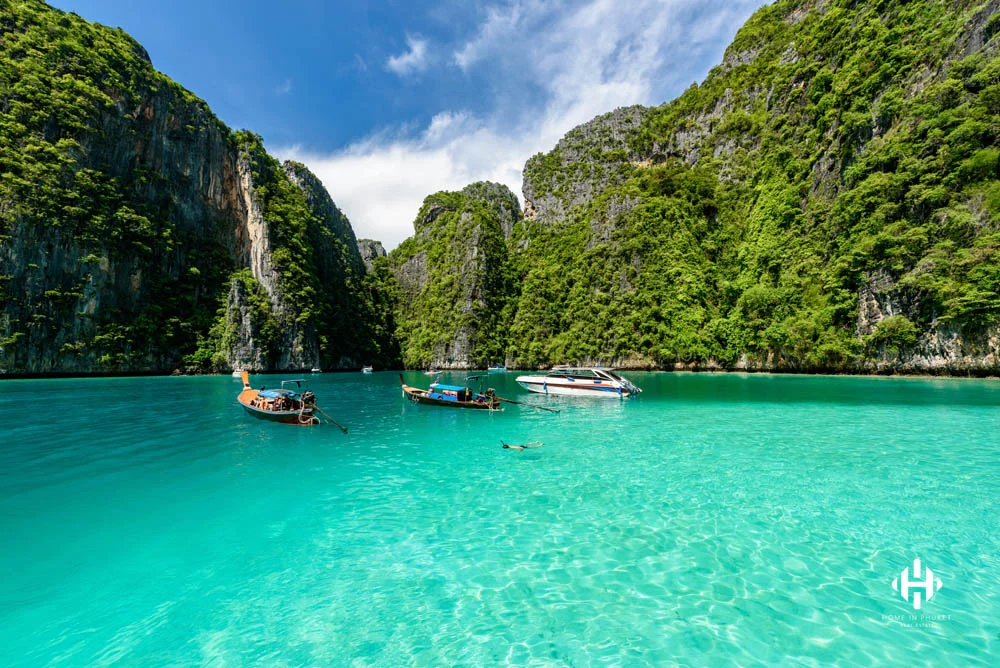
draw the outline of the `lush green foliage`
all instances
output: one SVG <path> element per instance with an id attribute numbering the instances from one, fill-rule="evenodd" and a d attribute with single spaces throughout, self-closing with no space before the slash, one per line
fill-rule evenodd
<path id="1" fill-rule="evenodd" d="M 245 268 L 232 273 L 230 287 L 232 293 L 246 295 L 251 328 L 265 360 L 272 365 L 278 361 L 281 341 L 281 328 L 273 312 L 270 299 L 250 270 Z M 198 347 L 194 352 L 184 357 L 186 368 L 207 371 L 226 371 L 230 369 L 227 353 L 239 345 L 240 311 L 228 309 L 223 297 L 214 322 L 207 334 L 198 336 Z"/>
<path id="2" fill-rule="evenodd" d="M 466 360 L 476 366 L 504 360 L 524 366 L 592 360 L 667 367 L 677 362 L 764 365 L 795 369 L 848 369 L 915 350 L 926 335 L 944 327 L 971 340 L 1000 324 L 1000 24 L 992 3 L 977 1 L 779 0 L 754 14 L 706 80 L 662 107 L 621 109 L 571 131 L 551 153 L 533 157 L 525 167 L 525 192 L 534 213 L 522 220 L 510 192 L 488 183 L 428 197 L 416 219 L 414 237 L 364 272 L 347 221 L 302 166 L 274 162 L 253 133 L 230 133 L 197 98 L 155 71 L 141 47 L 122 32 L 91 24 L 34 0 L 0 1 L 0 366 L 16 371 L 25 352 L 58 345 L 48 368 L 150 369 L 223 367 L 238 327 L 225 302 L 233 284 L 247 295 L 254 329 L 267 357 L 278 359 L 290 331 L 315 335 L 325 367 L 348 361 L 416 366 Z M 277 274 L 277 298 L 239 267 L 232 236 L 236 213 L 208 203 L 192 174 L 201 165 L 163 159 L 160 146 L 200 161 L 220 154 L 249 163 Z M 861 295 L 892 306 L 893 316 L 874 323 L 858 312 Z"/>
<path id="3" fill-rule="evenodd" d="M 896 352 L 916 344 L 918 336 L 918 331 L 914 324 L 903 315 L 892 315 L 880 321 L 871 335 L 866 338 L 866 343 L 873 346 L 881 346 L 889 350 Z"/>
<path id="4" fill-rule="evenodd" d="M 709 173 L 686 168 L 675 162 L 646 171 L 622 187 L 607 190 L 564 225 L 554 228 L 536 223 L 521 231 L 532 241 L 523 257 L 526 276 L 512 334 L 511 354 L 519 363 L 532 365 L 636 355 L 651 359 L 696 359 L 714 353 L 705 327 L 714 314 L 711 261 L 703 245 L 714 231 L 716 182 Z M 629 212 L 614 218 L 607 212 L 626 202 Z"/>
<path id="5" fill-rule="evenodd" d="M 0 373 L 29 369 L 106 371 L 226 368 L 227 354 L 234 346 L 235 316 L 224 308 L 231 286 L 240 285 L 249 296 L 256 340 L 273 363 L 288 344 L 289 331 L 318 339 L 323 366 L 366 361 L 387 365 L 398 358 L 389 336 L 387 297 L 380 281 L 365 274 L 350 226 L 317 182 L 301 165 L 280 165 L 264 151 L 260 137 L 248 132 L 233 133 L 215 118 L 205 104 L 153 68 L 143 48 L 123 32 L 90 23 L 35 0 L 0 0 Z M 278 286 L 270 296 L 239 264 L 245 258 L 234 233 L 242 220 L 232 180 L 238 177 L 237 163 L 251 165 L 253 192 L 266 224 Z"/>
<path id="6" fill-rule="evenodd" d="M 196 141 L 207 125 L 226 139 L 227 133 L 202 102 L 152 69 L 144 50 L 124 32 L 94 25 L 33 0 L 0 4 L 0 250 L 0 275 L 0 338 L 5 344 L 0 360 L 18 369 L 17 350 L 40 349 L 53 340 L 62 340 L 59 365 L 73 368 L 74 359 L 91 359 L 107 370 L 160 367 L 178 362 L 178 355 L 192 349 L 198 333 L 206 330 L 214 317 L 215 299 L 204 297 L 222 282 L 232 266 L 224 246 L 177 221 L 167 179 L 111 145 L 115 140 L 143 141 L 138 119 L 123 116 L 119 109 L 140 110 L 153 100 L 169 106 L 177 121 L 170 138 L 179 144 Z M 99 301 L 101 286 L 118 281 L 135 286 L 129 298 Z"/>
<path id="7" fill-rule="evenodd" d="M 361 354 L 363 364 L 372 364 L 382 368 L 398 368 L 402 362 L 402 355 L 399 341 L 396 335 L 396 310 L 400 301 L 399 287 L 391 268 L 387 257 L 379 257 L 374 260 L 372 270 L 363 276 L 360 289 L 357 294 L 357 305 L 354 328 L 356 337 L 362 340 Z"/>
<path id="8" fill-rule="evenodd" d="M 272 309 L 269 298 L 247 269 L 241 269 L 232 276 L 232 281 L 240 281 L 251 298 L 253 328 L 271 364 L 278 363 L 281 347 L 293 345 L 286 335 L 296 331 L 315 332 L 320 348 L 321 364 L 330 367 L 361 360 L 387 366 L 398 362 L 398 354 L 386 332 L 391 328 L 385 290 L 377 275 L 366 276 L 349 224 L 335 208 L 322 188 L 301 164 L 289 163 L 283 166 L 266 152 L 259 136 L 246 130 L 234 133 L 241 159 L 249 163 L 256 200 L 267 228 L 272 262 L 277 274 L 277 288 L 282 300 L 281 309 Z M 202 371 L 227 369 L 226 353 L 234 348 L 234 315 L 222 305 L 209 335 L 200 338 L 198 350 L 186 360 Z M 302 180 L 301 185 L 293 182 L 291 174 Z"/>
<path id="9" fill-rule="evenodd" d="M 388 256 L 394 272 L 400 278 L 396 336 L 400 342 L 404 365 L 419 368 L 434 363 L 461 363 L 467 350 L 469 365 L 480 366 L 503 361 L 507 342 L 507 326 L 513 309 L 514 277 L 508 258 L 501 217 L 513 222 L 520 214 L 516 199 L 505 187 L 487 183 L 476 183 L 459 192 L 440 192 L 426 198 L 415 222 L 416 235 L 404 242 Z"/>
<path id="10" fill-rule="evenodd" d="M 509 353 L 522 365 L 605 359 L 655 365 L 713 360 L 728 366 L 740 360 L 800 369 L 840 369 L 864 364 L 865 358 L 912 347 L 920 335 L 947 322 L 973 335 L 1000 322 L 1000 64 L 985 2 L 833 2 L 817 11 L 810 2 L 780 1 L 757 12 L 735 38 L 724 64 L 672 103 L 642 113 L 641 126 L 620 140 L 610 131 L 624 122 L 612 116 L 572 132 L 552 153 L 532 159 L 526 169 L 526 194 L 547 206 L 515 236 L 531 242 L 516 260 L 523 282 Z M 858 293 L 877 282 L 880 298 L 904 307 L 906 314 L 884 321 L 867 337 L 858 337 Z M 987 46 L 962 57 L 981 34 Z"/>

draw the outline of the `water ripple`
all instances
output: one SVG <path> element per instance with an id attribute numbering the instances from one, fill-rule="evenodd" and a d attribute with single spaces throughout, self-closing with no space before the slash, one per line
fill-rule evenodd
<path id="1" fill-rule="evenodd" d="M 502 394 L 562 409 L 560 416 L 511 406 L 496 415 L 413 406 L 401 398 L 394 374 L 326 374 L 313 381 L 322 405 L 351 429 L 297 429 L 249 421 L 233 402 L 238 385 L 225 377 L 6 381 L 0 387 L 0 416 L 43 394 L 53 416 L 45 423 L 0 425 L 0 529 L 5 537 L 0 588 L 0 664 L 16 666 L 227 666 L 252 664 L 274 666 L 598 666 L 711 665 L 988 665 L 1000 647 L 999 541 L 993 527 L 1000 480 L 998 385 L 987 381 L 635 374 L 646 393 L 628 402 L 518 396 L 511 377 L 490 377 Z M 946 583 L 919 615 L 891 588 L 891 580 L 918 555 Z M 500 441 L 544 441 L 543 448 L 519 453 L 500 449 Z"/>

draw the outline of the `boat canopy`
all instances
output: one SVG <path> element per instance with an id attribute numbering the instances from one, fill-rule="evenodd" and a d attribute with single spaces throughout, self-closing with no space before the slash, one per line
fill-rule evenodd
<path id="1" fill-rule="evenodd" d="M 436 383 L 434 383 L 430 386 L 432 390 L 445 391 L 449 391 L 462 392 L 470 390 L 468 388 L 463 386 L 459 386 L 447 385 Z"/>
<path id="2" fill-rule="evenodd" d="M 297 393 L 290 390 L 282 389 L 269 389 L 267 390 L 263 390 L 259 392 L 259 396 L 266 398 L 273 398 L 293 396 Z"/>

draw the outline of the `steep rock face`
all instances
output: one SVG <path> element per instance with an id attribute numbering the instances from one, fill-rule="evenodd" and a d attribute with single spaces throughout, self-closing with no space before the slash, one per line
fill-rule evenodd
<path id="1" fill-rule="evenodd" d="M 270 302 L 265 295 L 254 293 L 260 287 L 252 278 L 244 276 L 234 276 L 231 280 L 230 290 L 225 307 L 226 330 L 230 333 L 222 349 L 226 359 L 226 367 L 238 370 L 256 371 L 271 368 L 270 358 L 273 354 L 274 338 L 276 334 L 273 327 L 268 332 L 268 323 L 273 322 L 270 310 Z"/>
<path id="2" fill-rule="evenodd" d="M 590 200 L 610 184 L 619 182 L 624 172 L 620 167 L 645 158 L 632 150 L 629 140 L 650 112 L 646 107 L 635 105 L 614 110 L 570 131 L 550 153 L 536 155 L 529 159 L 524 168 L 523 194 L 525 199 L 525 216 L 548 222 L 562 222 L 569 211 Z"/>
<path id="3" fill-rule="evenodd" d="M 272 261 L 271 231 L 263 215 L 261 203 L 256 194 L 250 151 L 241 151 L 236 163 L 239 179 L 238 198 L 241 215 L 235 231 L 238 241 L 236 265 L 248 268 L 257 285 L 248 288 L 245 282 L 233 279 L 227 300 L 225 317 L 228 321 L 238 323 L 238 336 L 233 339 L 234 345 L 222 348 L 230 367 L 242 370 L 261 371 L 273 368 L 312 368 L 318 364 L 318 352 L 314 336 L 310 336 L 306 343 L 302 331 L 296 324 L 281 288 L 281 276 Z M 280 345 L 268 351 L 263 346 L 263 338 L 258 334 L 261 324 L 255 324 L 246 293 L 258 286 L 264 292 L 270 305 L 269 316 L 275 318 L 282 332 Z"/>
<path id="4" fill-rule="evenodd" d="M 388 256 L 380 241 L 368 239 L 359 239 L 357 243 L 358 251 L 365 266 L 367 272 L 372 272 L 374 263 L 377 258 L 382 258 Z"/>
<path id="5" fill-rule="evenodd" d="M 153 70 L 143 49 L 123 33 L 95 26 L 36 2 L 22 2 L 0 12 L 0 57 L 28 51 L 2 74 L 0 113 L 5 121 L 0 151 L 0 171 L 11 176 L 0 183 L 0 369 L 6 372 L 156 371 L 172 368 L 180 362 L 179 343 L 193 338 L 186 326 L 209 319 L 214 311 L 213 283 L 229 273 L 237 243 L 232 233 L 239 221 L 238 180 L 230 133 L 214 119 L 206 105 Z"/>
<path id="6" fill-rule="evenodd" d="M 242 354 L 229 349 L 229 340 L 245 341 L 245 337 L 232 338 L 232 324 L 248 320 L 245 301 L 237 298 L 238 281 L 232 283 L 227 307 L 243 309 L 238 313 L 227 312 L 219 318 L 226 324 L 211 345 L 221 346 L 228 364 L 241 368 L 307 369 L 317 367 L 354 367 L 363 348 L 365 327 L 358 324 L 361 282 L 365 272 L 352 228 L 315 176 L 300 163 L 288 162 L 281 165 L 264 151 L 260 138 L 249 133 L 237 133 L 243 217 L 236 231 L 240 252 L 237 265 L 248 267 L 256 289 L 266 295 L 269 308 L 256 314 L 259 321 L 270 319 L 277 337 L 267 351 L 260 347 L 271 339 L 256 337 L 257 347 L 247 344 L 238 346 Z M 254 367 L 262 358 L 270 361 L 266 367 Z"/>
<path id="7" fill-rule="evenodd" d="M 323 303 L 321 317 L 315 326 L 324 332 L 319 362 L 325 367 L 347 368 L 360 366 L 359 357 L 369 344 L 368 322 L 358 322 L 366 318 L 359 309 L 361 283 L 366 271 L 365 264 L 359 252 L 357 239 L 349 221 L 336 205 L 318 178 L 300 163 L 284 162 L 283 172 L 305 195 L 307 209 L 312 215 L 312 220 L 307 228 L 306 238 L 312 251 L 312 260 Z"/>
<path id="8" fill-rule="evenodd" d="M 964 375 L 995 374 L 1000 368 L 1000 337 L 996 328 L 988 327 L 975 331 L 933 317 L 925 331 L 919 332 L 912 323 L 920 321 L 921 306 L 919 293 L 911 288 L 900 287 L 900 281 L 883 271 L 866 275 L 859 292 L 856 332 L 858 339 L 868 343 L 869 355 L 859 365 L 860 369 L 881 373 L 926 373 Z"/>
<path id="9" fill-rule="evenodd" d="M 323 248 L 317 247 L 317 252 L 327 264 L 323 270 L 339 274 L 349 269 L 355 271 L 359 269 L 361 259 L 358 249 L 358 241 L 349 221 L 336 205 L 319 179 L 302 164 L 292 161 L 286 161 L 283 165 L 284 173 L 304 192 L 309 208 L 322 224 L 314 232 L 322 232 L 314 238 L 318 245 L 325 244 Z"/>
<path id="10" fill-rule="evenodd" d="M 998 373 L 994 342 L 1000 329 L 1000 256 L 995 238 L 1000 225 L 1000 186 L 995 158 L 1000 137 L 1000 109 L 997 105 L 998 2 L 867 2 L 788 0 L 761 8 L 738 33 L 720 66 L 674 101 L 655 108 L 620 110 L 572 130 L 551 153 L 533 157 L 524 169 L 525 220 L 512 239 L 523 287 L 511 331 L 509 356 L 521 366 L 602 359 L 666 368 L 741 368 L 791 370 Z"/>
<path id="11" fill-rule="evenodd" d="M 236 161 L 238 180 L 238 187 L 235 191 L 240 213 L 235 230 L 237 242 L 237 264 L 249 268 L 252 275 L 261 285 L 271 300 L 277 302 L 282 298 L 279 288 L 279 275 L 272 262 L 271 234 L 263 215 L 260 201 L 256 195 L 251 160 L 247 153 L 241 151 Z"/>
<path id="12" fill-rule="evenodd" d="M 253 134 L 231 132 L 193 95 L 154 70 L 144 49 L 121 31 L 97 26 L 33 0 L 22 0 L 0 7 L 0 135 L 0 348 L 0 373 L 54 373 L 166 372 L 179 367 L 208 371 L 232 365 L 254 369 L 297 368 L 339 363 L 358 347 L 336 327 L 352 316 L 336 312 L 335 305 L 353 309 L 362 264 L 350 226 L 315 179 L 299 166 L 277 167 Z M 274 344 L 265 349 L 247 323 L 263 318 Z M 251 293 L 268 301 L 251 319 L 246 297 Z M 243 267 L 250 271 L 237 282 L 233 274 Z"/>
<path id="13" fill-rule="evenodd" d="M 505 187 L 492 183 L 475 183 L 458 192 L 443 192 L 427 197 L 414 223 L 415 235 L 389 254 L 389 262 L 400 292 L 396 331 L 401 345 L 403 363 L 410 367 L 436 366 L 444 368 L 469 368 L 503 360 L 505 311 L 516 290 L 508 259 L 506 240 L 522 216 L 516 196 Z"/>

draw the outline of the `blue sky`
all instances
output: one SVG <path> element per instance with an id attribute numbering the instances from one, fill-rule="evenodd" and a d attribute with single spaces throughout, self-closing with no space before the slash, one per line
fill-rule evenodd
<path id="1" fill-rule="evenodd" d="M 483 179 L 503 182 L 521 197 L 521 169 L 528 156 L 549 149 L 571 128 L 615 107 L 639 103 L 653 105 L 672 99 L 716 65 L 736 31 L 762 0 L 526 0 L 405 2 L 400 0 L 358 2 L 193 0 L 153 3 L 130 0 L 50 0 L 53 5 L 103 24 L 122 27 L 146 47 L 156 67 L 207 101 L 224 123 L 260 133 L 273 154 L 302 161 L 317 173 L 360 236 L 380 239 L 391 249 L 412 232 L 412 222 L 425 195 Z"/>

